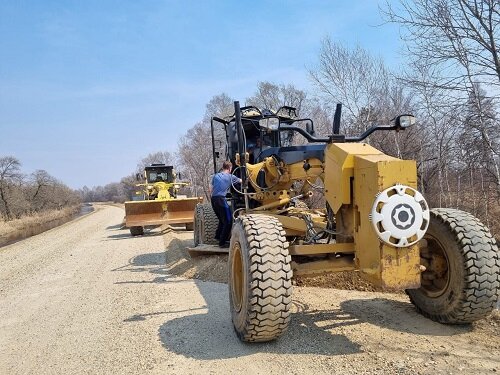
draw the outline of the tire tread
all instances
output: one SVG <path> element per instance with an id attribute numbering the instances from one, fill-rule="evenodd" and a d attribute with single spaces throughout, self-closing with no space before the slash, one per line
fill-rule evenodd
<path id="1" fill-rule="evenodd" d="M 453 310 L 444 314 L 431 314 L 421 309 L 413 298 L 411 293 L 408 293 L 411 301 L 424 316 L 443 323 L 460 324 L 469 323 L 483 318 L 490 314 L 495 307 L 499 299 L 500 287 L 500 261 L 499 252 L 496 242 L 485 225 L 472 215 L 466 212 L 454 209 L 440 208 L 431 210 L 431 215 L 448 227 L 453 234 L 462 254 L 464 266 L 464 287 L 459 302 Z"/>
<path id="2" fill-rule="evenodd" d="M 242 341 L 259 342 L 274 340 L 286 331 L 290 318 L 292 286 L 291 284 L 292 272 L 285 233 L 280 222 L 276 219 L 268 216 L 251 214 L 239 217 L 236 225 L 242 225 L 247 238 L 249 262 L 248 279 L 248 308 L 246 312 L 245 325 L 241 332 L 236 331 Z"/>

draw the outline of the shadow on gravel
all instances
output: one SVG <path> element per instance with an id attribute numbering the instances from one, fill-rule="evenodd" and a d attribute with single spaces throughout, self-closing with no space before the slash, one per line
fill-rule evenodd
<path id="1" fill-rule="evenodd" d="M 328 355 L 339 355 L 352 354 L 361 352 L 359 345 L 347 339 L 344 335 L 334 334 L 330 330 L 341 326 L 358 324 L 357 320 L 341 311 L 330 310 L 326 311 L 310 311 L 307 306 L 295 304 L 293 317 L 288 330 L 284 337 L 273 342 L 252 344 L 242 343 L 234 333 L 229 311 L 227 285 L 219 283 L 179 279 L 174 276 L 197 270 L 193 262 L 185 262 L 185 248 L 192 244 L 192 240 L 183 240 L 175 238 L 168 244 L 168 251 L 145 253 L 132 258 L 123 266 L 112 270 L 118 272 L 146 272 L 158 276 L 146 281 L 122 281 L 115 284 L 158 283 L 195 283 L 207 306 L 199 306 L 183 311 L 159 311 L 133 315 L 124 321 L 128 323 L 139 322 L 155 316 L 178 314 L 184 315 L 167 321 L 159 327 L 159 338 L 166 349 L 185 356 L 205 360 L 240 357 L 262 352 L 303 354 L 310 353 Z"/>
<path id="2" fill-rule="evenodd" d="M 124 223 L 119 223 L 121 224 L 117 224 L 106 227 L 106 230 L 118 230 L 122 228 L 123 224 Z"/>
<path id="3" fill-rule="evenodd" d="M 161 275 L 151 280 L 129 281 L 119 281 L 114 284 L 134 284 L 157 283 L 165 283 L 169 277 L 165 262 L 166 259 L 164 250 L 156 253 L 147 253 L 136 256 L 130 259 L 126 265 L 113 269 L 112 272 L 129 272 L 133 273 L 146 272 L 156 275 Z"/>
<path id="4" fill-rule="evenodd" d="M 472 325 L 446 325 L 435 322 L 419 314 L 411 303 L 381 298 L 375 298 L 371 299 L 364 299 L 348 300 L 341 303 L 341 310 L 347 313 L 358 319 L 362 322 L 366 322 L 377 326 L 393 330 L 412 334 L 438 336 L 451 336 L 469 332 L 473 329 Z"/>
<path id="5" fill-rule="evenodd" d="M 172 275 L 182 273 L 191 265 L 183 263 L 179 257 L 173 255 L 170 251 L 183 251 L 190 240 L 185 241 L 174 239 L 169 245 L 167 252 L 162 251 L 142 254 L 129 259 L 126 265 L 112 270 L 118 272 L 146 272 L 159 276 L 147 281 L 122 281 L 115 284 L 158 283 L 195 283 L 207 306 L 197 306 L 191 309 L 180 311 L 159 311 L 133 315 L 123 321 L 129 323 L 140 322 L 155 316 L 178 314 L 185 315 L 167 321 L 159 327 L 159 338 L 166 349 L 185 356 L 205 360 L 239 357 L 261 352 L 336 355 L 360 353 L 360 346 L 341 335 L 329 331 L 335 328 L 347 325 L 358 324 L 357 320 L 341 311 L 330 310 L 326 311 L 310 311 L 307 306 L 295 304 L 293 317 L 288 330 L 283 338 L 269 343 L 247 344 L 240 341 L 234 333 L 229 313 L 227 285 L 219 283 L 179 279 Z"/>
<path id="6" fill-rule="evenodd" d="M 124 233 L 108 235 L 107 238 L 111 240 L 131 239 L 145 237 L 145 236 L 149 237 L 162 236 L 164 235 L 165 231 L 150 231 L 146 230 L 143 235 L 133 236 L 128 232 Z"/>
<path id="7" fill-rule="evenodd" d="M 357 320 L 341 311 L 308 311 L 307 306 L 294 305 L 299 311 L 293 314 L 289 328 L 283 337 L 275 341 L 266 343 L 244 343 L 239 340 L 234 332 L 229 312 L 227 285 L 195 280 L 198 289 L 206 301 L 208 312 L 201 314 L 188 315 L 170 320 L 161 325 L 159 329 L 159 337 L 164 347 L 168 350 L 187 357 L 204 360 L 235 358 L 263 352 L 290 354 L 344 355 L 362 352 L 360 346 L 344 336 L 330 332 L 334 328 L 347 325 L 358 324 Z"/>
<path id="8" fill-rule="evenodd" d="M 182 310 L 165 312 L 158 312 L 143 314 L 136 314 L 124 320 L 124 322 L 132 322 L 143 321 L 151 317 L 160 315 L 171 314 L 182 313 L 199 310 L 204 310 L 206 309 L 205 305 L 204 307 L 190 309 L 186 310 Z"/>

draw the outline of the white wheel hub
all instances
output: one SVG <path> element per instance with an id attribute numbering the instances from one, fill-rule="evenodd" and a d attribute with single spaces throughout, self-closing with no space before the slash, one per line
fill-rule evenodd
<path id="1" fill-rule="evenodd" d="M 428 227 L 430 214 L 428 205 L 421 193 L 411 187 L 399 184 L 386 189 L 377 195 L 371 211 L 370 217 L 373 227 L 381 241 L 395 247 L 407 247 L 412 245 L 422 239 Z"/>

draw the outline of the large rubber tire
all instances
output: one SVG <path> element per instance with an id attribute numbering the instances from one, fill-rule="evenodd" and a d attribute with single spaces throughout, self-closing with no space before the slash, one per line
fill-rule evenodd
<path id="1" fill-rule="evenodd" d="M 410 300 L 423 315 L 438 322 L 450 324 L 463 324 L 472 322 L 485 317 L 495 308 L 500 292 L 500 261 L 498 248 L 494 239 L 487 228 L 476 218 L 470 214 L 459 210 L 451 209 L 432 209 L 429 227 L 423 241 L 427 246 L 421 248 L 421 263 L 428 269 L 422 273 L 422 285 L 419 289 L 407 290 Z"/>
<path id="2" fill-rule="evenodd" d="M 208 244 L 213 245 L 218 244 L 218 240 L 214 239 L 218 224 L 218 219 L 210 204 L 197 204 L 195 209 L 194 226 L 194 245 L 197 246 L 201 244 Z"/>
<path id="3" fill-rule="evenodd" d="M 291 260 L 288 250 L 288 244 L 281 223 L 275 218 L 264 215 L 253 215 L 239 216 L 233 227 L 230 245 L 229 262 L 229 287 L 230 307 L 233 325 L 238 336 L 242 341 L 255 342 L 262 342 L 276 339 L 286 331 L 290 320 L 290 315 L 292 288 L 291 281 L 292 277 Z"/>
<path id="4" fill-rule="evenodd" d="M 133 236 L 143 235 L 144 233 L 144 228 L 141 226 L 132 226 L 134 227 L 130 227 L 130 234 Z"/>

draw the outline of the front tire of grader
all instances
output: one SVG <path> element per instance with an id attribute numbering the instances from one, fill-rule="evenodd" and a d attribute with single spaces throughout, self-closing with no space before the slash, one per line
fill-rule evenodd
<path id="1" fill-rule="evenodd" d="M 143 235 L 144 233 L 144 228 L 141 226 L 132 226 L 134 227 L 130 227 L 130 234 L 133 236 Z"/>
<path id="2" fill-rule="evenodd" d="M 217 229 L 218 223 L 218 219 L 210 204 L 197 204 L 195 208 L 194 224 L 194 245 L 197 246 L 201 244 L 215 245 L 218 244 L 218 240 L 215 237 L 215 233 Z"/>
<path id="3" fill-rule="evenodd" d="M 264 215 L 251 215 L 239 216 L 232 229 L 229 257 L 229 294 L 231 315 L 234 328 L 238 336 L 242 341 L 253 342 L 262 342 L 274 340 L 286 331 L 290 318 L 291 299 L 292 289 L 291 281 L 292 277 L 291 260 L 288 250 L 288 245 L 282 225 L 277 219 Z"/>
<path id="4" fill-rule="evenodd" d="M 420 250 L 421 264 L 427 268 L 421 275 L 421 287 L 417 289 L 407 290 L 410 299 L 420 313 L 433 320 L 448 324 L 465 324 L 484 318 L 495 308 L 500 292 L 500 261 L 498 248 L 494 239 L 487 228 L 476 218 L 470 214 L 456 209 L 432 209 L 429 227 Z"/>

